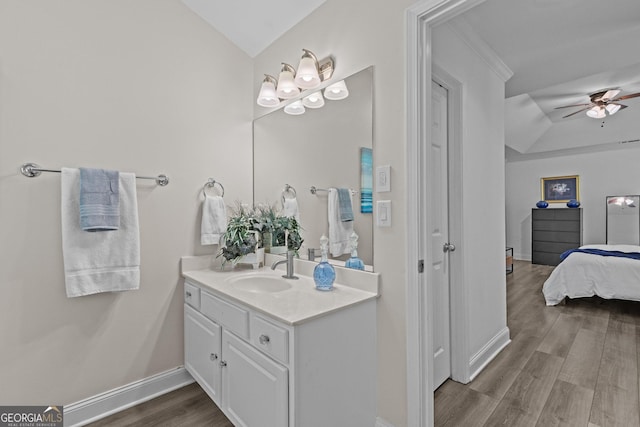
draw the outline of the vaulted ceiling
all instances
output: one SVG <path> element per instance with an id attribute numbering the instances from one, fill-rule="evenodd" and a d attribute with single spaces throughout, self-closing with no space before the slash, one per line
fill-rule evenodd
<path id="1" fill-rule="evenodd" d="M 619 95 L 640 92 L 640 0 L 487 0 L 455 19 L 461 20 L 493 49 L 514 74 L 506 83 L 506 141 L 508 157 L 513 158 L 534 154 L 559 152 L 587 147 L 605 149 L 612 144 L 640 139 L 640 97 L 623 101 L 629 108 L 605 119 L 591 119 L 582 112 L 566 119 L 561 117 L 576 110 L 555 108 L 566 105 L 588 103 L 590 93 L 617 87 L 623 91 Z M 326 0 L 237 0 L 230 2 L 203 0 L 182 0 L 186 5 L 253 57 L 322 4 Z"/>

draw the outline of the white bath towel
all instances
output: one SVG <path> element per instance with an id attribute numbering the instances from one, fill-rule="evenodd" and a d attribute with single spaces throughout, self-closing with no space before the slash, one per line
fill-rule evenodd
<path id="1" fill-rule="evenodd" d="M 223 198 L 219 196 L 210 196 L 206 195 L 202 205 L 201 239 L 201 245 L 207 245 L 218 244 L 227 227 L 227 220 L 226 209 Z"/>
<path id="2" fill-rule="evenodd" d="M 80 174 L 78 169 L 63 168 L 61 179 L 62 243 L 67 297 L 75 297 L 104 292 L 134 290 L 139 288 L 140 278 L 140 248 L 135 175 L 131 173 L 120 173 L 119 180 L 120 212 L 120 229 L 99 233 L 83 232 L 79 219 L 79 180 Z"/>
<path id="3" fill-rule="evenodd" d="M 300 219 L 299 207 L 298 205 L 297 198 L 293 197 L 294 198 L 284 198 L 283 202 L 283 206 L 282 215 L 286 217 L 294 217 L 299 223 Z"/>
<path id="4" fill-rule="evenodd" d="M 332 256 L 337 256 L 350 253 L 350 243 L 349 239 L 354 230 L 353 227 L 354 221 L 343 222 L 341 218 L 339 205 L 338 192 L 336 188 L 330 188 L 328 195 L 328 212 L 329 234 L 329 250 Z"/>

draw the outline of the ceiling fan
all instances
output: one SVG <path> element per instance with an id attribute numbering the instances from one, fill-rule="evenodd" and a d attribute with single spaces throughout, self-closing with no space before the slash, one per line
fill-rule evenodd
<path id="1" fill-rule="evenodd" d="M 583 108 L 572 113 L 562 117 L 563 118 L 568 118 L 585 110 L 588 117 L 599 119 L 604 118 L 607 114 L 612 115 L 622 109 L 627 108 L 627 106 L 618 103 L 618 101 L 638 97 L 640 96 L 640 92 L 622 96 L 615 98 L 622 91 L 618 89 L 611 89 L 597 92 L 589 95 L 591 103 L 585 104 L 579 104 L 556 107 L 555 109 L 578 107 L 583 107 Z"/>

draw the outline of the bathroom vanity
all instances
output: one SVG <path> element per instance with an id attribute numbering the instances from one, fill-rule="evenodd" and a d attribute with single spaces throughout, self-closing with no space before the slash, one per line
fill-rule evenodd
<path id="1" fill-rule="evenodd" d="M 334 290 L 328 292 L 316 291 L 311 275 L 316 263 L 296 259 L 295 271 L 300 280 L 282 279 L 283 270 L 266 268 L 255 270 L 221 269 L 211 264 L 211 257 L 183 257 L 182 272 L 185 279 L 184 288 L 185 367 L 234 425 L 253 427 L 374 426 L 376 417 L 376 298 L 378 294 L 378 274 L 339 268 Z M 278 258 L 268 255 L 267 264 Z"/>

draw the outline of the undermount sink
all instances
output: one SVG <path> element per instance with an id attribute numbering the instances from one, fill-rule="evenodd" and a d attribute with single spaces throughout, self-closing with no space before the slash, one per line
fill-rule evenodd
<path id="1" fill-rule="evenodd" d="M 283 278 L 275 275 L 261 274 L 248 274 L 246 275 L 240 275 L 228 279 L 228 283 L 235 289 L 257 293 L 275 293 L 285 291 L 292 288 L 292 285 Z"/>

